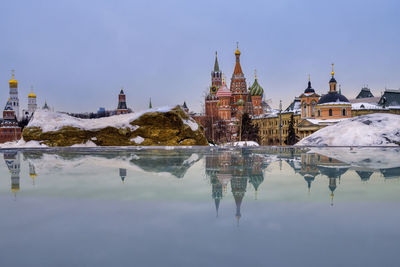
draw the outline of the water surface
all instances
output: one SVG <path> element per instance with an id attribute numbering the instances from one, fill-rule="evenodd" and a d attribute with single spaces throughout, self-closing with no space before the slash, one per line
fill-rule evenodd
<path id="1" fill-rule="evenodd" d="M 394 148 L 274 148 L 206 149 L 192 149 L 94 150 L 2 151 L 0 166 L 0 266 L 399 266 L 398 248 L 400 244 L 399 210 L 400 194 L 400 149 Z"/>

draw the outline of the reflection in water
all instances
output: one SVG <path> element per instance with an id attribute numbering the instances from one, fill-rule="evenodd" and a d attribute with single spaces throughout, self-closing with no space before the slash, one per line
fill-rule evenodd
<path id="1" fill-rule="evenodd" d="M 16 199 L 17 194 L 20 190 L 20 154 L 28 165 L 29 175 L 34 185 L 37 174 L 35 164 L 46 162 L 45 156 L 53 155 L 54 159 L 46 163 L 44 168 L 59 170 L 63 168 L 77 168 L 90 157 L 94 157 L 99 164 L 104 165 L 118 166 L 119 162 L 137 167 L 147 173 L 167 173 L 179 179 L 184 178 L 189 168 L 204 157 L 205 167 L 205 174 L 211 185 L 211 196 L 214 202 L 217 218 L 219 212 L 220 204 L 226 196 L 230 187 L 230 192 L 235 202 L 236 208 L 235 216 L 238 224 L 242 215 L 241 206 L 249 185 L 254 188 L 254 197 L 256 201 L 260 185 L 264 182 L 267 168 L 274 162 L 279 162 L 280 169 L 282 169 L 282 162 L 286 162 L 294 172 L 300 175 L 304 178 L 309 194 L 311 193 L 312 184 L 318 176 L 324 178 L 330 191 L 329 197 L 331 206 L 333 204 L 335 191 L 340 183 L 341 177 L 349 170 L 354 170 L 359 177 L 361 182 L 368 182 L 374 173 L 379 174 L 385 179 L 399 179 L 400 173 L 400 164 L 395 160 L 400 153 L 399 149 L 385 150 L 386 158 L 382 158 L 378 161 L 373 158 L 377 151 L 371 150 L 355 151 L 351 149 L 338 151 L 334 149 L 326 149 L 317 151 L 306 149 L 281 148 L 259 149 L 248 149 L 223 150 L 222 149 L 200 150 L 173 150 L 155 149 L 130 152 L 124 151 L 103 152 L 99 151 L 92 153 L 65 151 L 61 153 L 23 152 L 4 152 L 4 159 L 11 176 L 11 191 Z M 127 167 L 117 167 L 120 178 L 123 184 L 127 176 Z M 353 157 L 346 155 L 352 153 Z M 74 162 L 71 166 L 68 162 Z"/>

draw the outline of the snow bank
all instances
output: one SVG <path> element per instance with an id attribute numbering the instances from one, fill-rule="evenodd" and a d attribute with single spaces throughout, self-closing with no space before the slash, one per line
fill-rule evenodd
<path id="1" fill-rule="evenodd" d="M 8 142 L 1 144 L 0 143 L 0 148 L 43 148 L 48 147 L 48 146 L 44 144 L 40 144 L 40 142 L 38 141 L 33 141 L 25 142 L 22 138 L 21 140 L 12 142 Z"/>
<path id="2" fill-rule="evenodd" d="M 328 126 L 319 130 L 313 134 L 303 139 L 295 145 L 300 146 L 396 146 L 400 145 L 400 115 L 381 113 L 377 113 L 356 117 L 342 121 L 334 125 Z"/>
<path id="3" fill-rule="evenodd" d="M 139 117 L 145 113 L 150 112 L 167 112 L 171 110 L 171 107 L 162 107 L 160 108 L 155 108 L 147 110 L 140 112 L 118 115 L 107 117 L 92 119 L 82 119 L 73 117 L 63 113 L 55 112 L 47 110 L 39 109 L 34 113 L 33 117 L 27 126 L 28 127 L 40 127 L 43 132 L 57 131 L 66 126 L 69 126 L 84 130 L 97 130 L 102 129 L 107 127 L 122 128 L 129 128 L 133 131 L 139 127 L 137 126 L 133 126 L 129 123 L 139 118 Z"/>

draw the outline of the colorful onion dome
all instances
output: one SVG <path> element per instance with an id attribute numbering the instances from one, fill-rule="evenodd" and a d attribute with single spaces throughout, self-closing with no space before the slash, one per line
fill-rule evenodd
<path id="1" fill-rule="evenodd" d="M 217 92 L 216 96 L 219 97 L 231 97 L 231 92 L 228 88 L 224 82 L 223 84 L 219 89 Z"/>
<path id="2" fill-rule="evenodd" d="M 244 102 L 243 99 L 239 99 L 236 104 L 238 106 L 244 106 Z"/>
<path id="3" fill-rule="evenodd" d="M 263 88 L 259 85 L 258 80 L 256 75 L 255 78 L 253 85 L 252 85 L 249 90 L 251 95 L 254 96 L 262 96 L 264 92 Z"/>
<path id="4" fill-rule="evenodd" d="M 17 88 L 18 86 L 18 81 L 14 79 L 14 73 L 12 73 L 12 77 L 10 81 L 9 79 L 9 84 L 10 88 Z"/>

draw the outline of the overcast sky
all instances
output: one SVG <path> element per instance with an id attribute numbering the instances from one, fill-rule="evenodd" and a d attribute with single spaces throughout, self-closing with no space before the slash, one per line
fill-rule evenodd
<path id="1" fill-rule="evenodd" d="M 248 82 L 253 82 L 255 68 L 267 99 L 271 99 L 272 107 L 277 107 L 281 98 L 285 107 L 306 88 L 308 72 L 316 91 L 321 94 L 327 92 L 331 68 L 331 61 L 335 63 L 336 80 L 342 85 L 342 92 L 349 98 L 354 98 L 364 84 L 368 84 L 374 94 L 379 96 L 385 87 L 394 89 L 400 88 L 400 30 L 399 1 L 370 1 L 366 0 L 312 1 L 282 0 L 274 1 L 106 1 L 2 1 L 0 12 L 0 89 L 0 100 L 6 103 L 11 69 L 15 69 L 19 85 L 20 107 L 25 108 L 27 95 L 32 84 L 41 106 L 45 100 L 57 110 L 70 111 L 96 111 L 99 107 L 116 108 L 118 91 L 124 86 L 127 97 L 128 106 L 136 110 L 146 109 L 150 96 L 154 106 L 172 105 L 186 101 L 191 110 L 200 111 L 204 92 L 210 84 L 210 74 L 214 61 L 214 53 L 218 50 L 220 67 L 227 77 L 231 77 L 234 66 L 234 53 L 237 40 L 240 50 L 242 67 Z"/>

